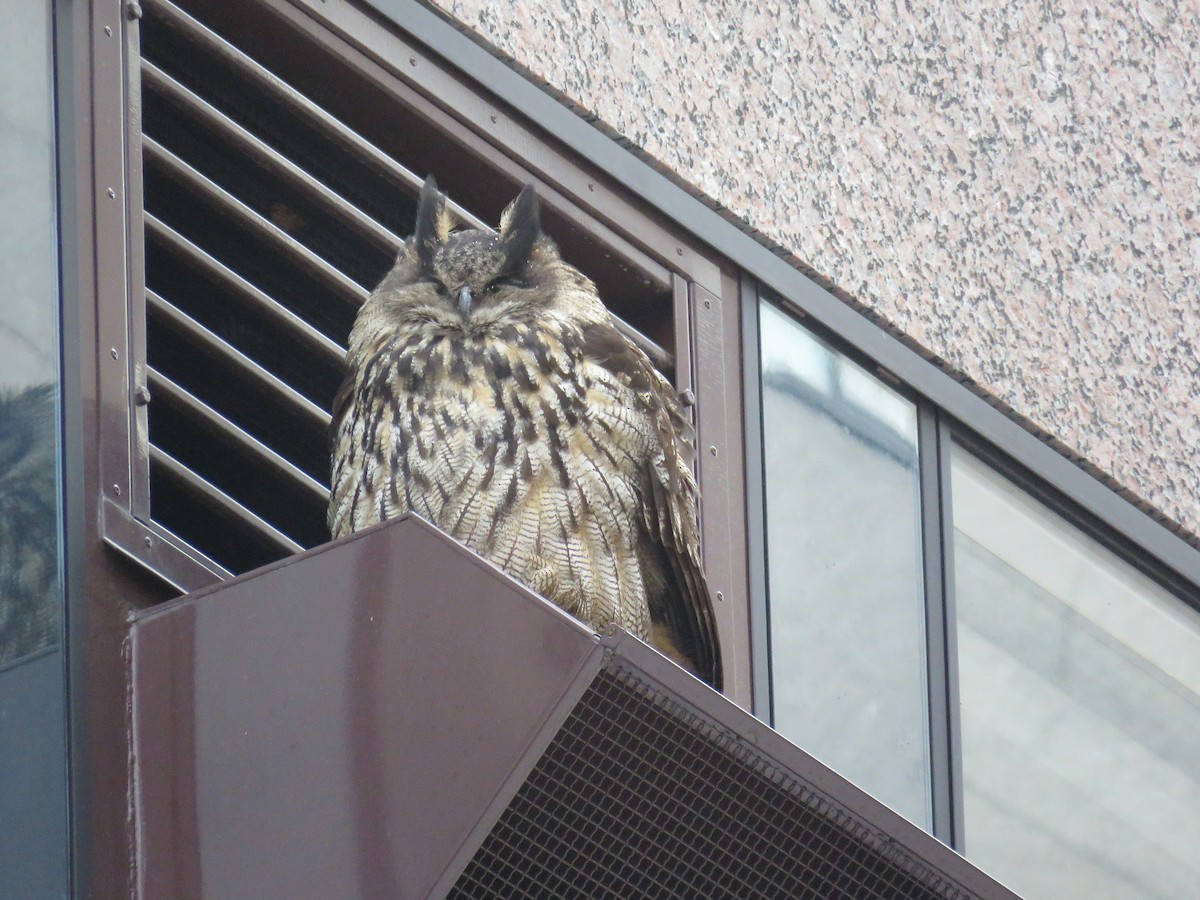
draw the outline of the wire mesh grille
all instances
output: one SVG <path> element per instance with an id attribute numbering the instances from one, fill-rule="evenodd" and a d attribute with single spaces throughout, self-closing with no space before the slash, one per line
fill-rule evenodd
<path id="1" fill-rule="evenodd" d="M 451 898 L 531 897 L 776 897 L 917 900 L 973 896 L 876 830 L 779 769 L 752 747 L 646 684 L 632 671 L 610 666 L 597 677 L 457 881 Z"/>

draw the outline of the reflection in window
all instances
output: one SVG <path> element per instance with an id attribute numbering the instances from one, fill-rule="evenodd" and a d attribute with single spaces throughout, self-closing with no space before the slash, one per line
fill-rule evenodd
<path id="1" fill-rule="evenodd" d="M 67 893 L 67 848 L 65 692 L 61 642 L 62 623 L 57 458 L 58 289 L 56 276 L 54 159 L 51 92 L 51 4 L 24 4 L 19 31 L 12 31 L 0 60 L 0 198 L 0 283 L 5 287 L 0 306 L 0 824 L 0 897 L 62 897 Z"/>
<path id="2" fill-rule="evenodd" d="M 920 565 L 916 406 L 765 302 L 760 308 L 771 669 L 774 726 L 792 740 L 913 821 L 926 827 L 930 824 L 923 590 Z"/>
<path id="3" fill-rule="evenodd" d="M 7 395 L 0 393 L 0 669 L 58 643 L 60 628 L 56 483 L 55 398 L 52 385 L 40 385 Z"/>
<path id="4" fill-rule="evenodd" d="M 952 472 L 967 857 L 1029 898 L 1177 898 L 1196 895 L 1200 870 L 1200 616 L 961 449 L 955 447 Z"/>

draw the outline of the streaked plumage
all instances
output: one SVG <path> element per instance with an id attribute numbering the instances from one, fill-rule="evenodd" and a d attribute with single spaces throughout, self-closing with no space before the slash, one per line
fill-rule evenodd
<path id="1" fill-rule="evenodd" d="M 697 497 L 685 422 L 675 393 L 645 355 L 616 330 L 590 279 L 562 260 L 554 243 L 541 232 L 536 194 L 528 185 L 503 214 L 499 233 L 453 230 L 445 199 L 431 178 L 422 189 L 416 227 L 392 269 L 362 308 L 350 335 L 347 379 L 335 403 L 333 471 L 329 524 L 335 538 L 414 510 L 599 631 L 613 621 L 648 640 L 720 688 L 720 657 L 708 589 L 698 561 Z"/>

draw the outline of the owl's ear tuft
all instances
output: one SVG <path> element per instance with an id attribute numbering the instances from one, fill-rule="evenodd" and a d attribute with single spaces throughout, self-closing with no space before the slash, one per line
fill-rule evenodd
<path id="1" fill-rule="evenodd" d="M 447 239 L 454 225 L 454 216 L 449 208 L 446 196 L 439 191 L 434 177 L 429 175 L 423 185 L 419 197 L 413 240 L 419 260 L 424 268 L 430 267 L 435 248 Z"/>
<path id="2" fill-rule="evenodd" d="M 539 203 L 533 184 L 526 184 L 518 196 L 503 212 L 500 224 L 500 237 L 506 248 L 509 267 L 515 269 L 524 265 L 536 240 L 542 235 Z"/>

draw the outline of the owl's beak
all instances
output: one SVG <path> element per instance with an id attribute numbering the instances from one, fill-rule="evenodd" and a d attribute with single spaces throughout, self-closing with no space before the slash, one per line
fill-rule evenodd
<path id="1" fill-rule="evenodd" d="M 469 316 L 473 300 L 472 289 L 468 286 L 463 286 L 460 291 L 458 297 L 458 309 L 462 318 L 466 320 Z"/>

